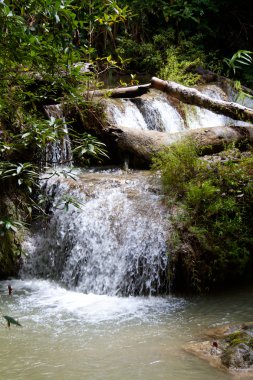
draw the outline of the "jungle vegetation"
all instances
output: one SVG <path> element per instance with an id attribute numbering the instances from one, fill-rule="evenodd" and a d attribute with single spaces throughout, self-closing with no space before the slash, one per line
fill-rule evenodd
<path id="1" fill-rule="evenodd" d="M 252 173 L 253 161 L 252 148 L 243 152 L 234 146 L 227 147 L 224 151 L 216 155 L 202 157 L 200 150 L 193 141 L 184 141 L 165 149 L 154 158 L 153 169 L 161 171 L 163 186 L 169 208 L 172 215 L 173 236 L 170 241 L 171 265 L 170 271 L 175 274 L 174 283 L 175 288 L 190 292 L 203 292 L 237 285 L 251 279 L 253 260 L 253 219 L 253 178 Z"/>
<path id="2" fill-rule="evenodd" d="M 38 188 L 39 172 L 45 169 L 40 154 L 49 144 L 65 135 L 65 128 L 61 120 L 47 117 L 44 107 L 49 104 L 66 103 L 78 108 L 89 122 L 95 118 L 98 110 L 101 115 L 100 105 L 83 95 L 87 90 L 101 86 L 104 76 L 111 77 L 123 73 L 128 75 L 130 85 L 138 74 L 155 75 L 192 85 L 197 79 L 194 73 L 194 68 L 199 66 L 225 76 L 229 76 L 250 87 L 253 82 L 251 51 L 253 37 L 252 6 L 248 0 L 190 0 L 56 0 L 0 0 L 0 195 L 0 278 L 16 273 L 19 258 L 22 253 L 20 244 L 26 224 L 34 217 L 34 213 L 43 212 L 43 205 L 38 202 Z M 106 158 L 105 146 L 90 134 L 74 130 L 74 120 L 69 120 L 69 127 L 72 131 L 75 159 L 80 164 L 88 164 L 90 160 Z M 92 70 L 82 70 L 89 64 Z"/>

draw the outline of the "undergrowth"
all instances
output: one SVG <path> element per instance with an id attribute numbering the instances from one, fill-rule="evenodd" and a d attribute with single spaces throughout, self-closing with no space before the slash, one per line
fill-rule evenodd
<path id="1" fill-rule="evenodd" d="M 250 277 L 253 261 L 253 156 L 252 151 L 242 152 L 236 148 L 227 149 L 219 155 L 201 158 L 195 145 L 192 141 L 177 144 L 167 148 L 154 158 L 153 168 L 160 171 L 164 189 L 172 215 L 173 233 L 169 243 L 172 253 L 171 265 L 174 269 L 174 288 L 185 291 L 204 292 L 236 283 Z"/>

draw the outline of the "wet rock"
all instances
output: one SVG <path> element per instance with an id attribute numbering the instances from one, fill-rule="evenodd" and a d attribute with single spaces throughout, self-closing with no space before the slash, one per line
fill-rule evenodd
<path id="1" fill-rule="evenodd" d="M 221 363 L 228 368 L 233 368 L 237 369 L 239 368 L 243 369 L 250 368 L 253 364 L 253 351 L 251 347 L 247 344 L 243 343 L 240 343 L 233 346 L 228 346 L 223 352 L 221 356 Z"/>
<path id="2" fill-rule="evenodd" d="M 220 326 L 217 328 L 211 329 L 205 332 L 205 336 L 210 340 L 206 340 L 198 342 L 191 342 L 184 347 L 185 350 L 207 361 L 212 366 L 227 370 L 227 371 L 236 375 L 248 375 L 252 376 L 253 372 L 253 322 L 248 323 L 244 323 L 236 325 L 230 325 Z"/>

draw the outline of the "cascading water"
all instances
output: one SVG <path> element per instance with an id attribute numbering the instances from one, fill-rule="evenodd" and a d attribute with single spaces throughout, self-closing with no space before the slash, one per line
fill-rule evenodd
<path id="1" fill-rule="evenodd" d="M 61 136 L 55 141 L 47 145 L 44 154 L 43 161 L 42 159 L 44 165 L 50 165 L 54 166 L 61 165 L 70 165 L 73 159 L 72 155 L 71 144 L 68 132 L 68 128 L 65 120 L 61 106 L 58 104 L 52 105 L 45 106 L 45 112 L 53 125 L 55 121 L 60 120 L 62 121 L 61 130 Z M 57 137 L 57 131 L 56 134 Z"/>
<path id="2" fill-rule="evenodd" d="M 145 95 L 139 98 L 110 100 L 107 109 L 108 118 L 112 123 L 120 126 L 122 125 L 129 128 L 133 128 L 143 130 L 154 130 L 171 133 L 182 131 L 184 128 L 184 122 L 178 111 L 172 106 L 164 95 L 155 93 L 155 95 Z"/>
<path id="3" fill-rule="evenodd" d="M 206 128 L 210 128 L 220 126 L 225 126 L 232 123 L 230 122 L 233 120 L 223 115 L 217 114 L 206 109 L 201 108 L 196 106 L 188 105 L 184 104 L 183 107 L 185 115 L 186 123 L 189 129 Z M 203 94 L 207 95 L 211 98 L 217 100 L 225 100 L 226 96 L 224 92 L 218 87 L 213 85 L 209 85 L 202 88 L 200 90 Z"/>
<path id="4" fill-rule="evenodd" d="M 161 197 L 156 186 L 150 184 L 149 175 L 142 173 L 127 173 L 120 171 L 115 172 L 85 173 L 79 174 L 77 182 L 70 179 L 58 180 L 50 179 L 47 184 L 48 195 L 53 199 L 52 210 L 53 214 L 49 223 L 41 230 L 40 226 L 30 242 L 34 250 L 24 268 L 25 275 L 40 276 L 44 278 L 51 278 L 61 282 L 68 287 L 86 293 L 114 295 L 136 295 L 159 294 L 168 291 L 167 276 L 167 266 L 168 262 L 166 240 L 168 229 L 166 214 L 161 203 Z M 81 210 L 71 205 L 68 212 L 63 211 L 59 201 L 65 192 L 79 198 L 82 203 Z"/>
<path id="5" fill-rule="evenodd" d="M 248 123 L 236 121 L 230 118 L 196 106 L 185 104 L 179 101 L 172 102 L 169 97 L 155 90 L 151 90 L 150 93 L 137 98 L 129 99 L 112 99 L 108 102 L 107 111 L 109 121 L 113 124 L 130 128 L 145 130 L 155 130 L 169 133 L 180 132 L 186 129 L 208 128 L 220 126 L 233 125 L 250 125 Z M 215 85 L 205 85 L 198 90 L 216 100 L 234 100 L 229 98 L 222 89 Z M 231 92 L 231 97 L 234 96 Z"/>
<path id="6" fill-rule="evenodd" d="M 177 111 L 169 102 L 164 95 L 160 95 L 153 98 L 148 98 L 144 99 L 140 98 L 132 99 L 133 104 L 134 103 L 141 113 L 147 126 L 147 129 L 170 133 L 183 131 L 185 127 L 183 119 Z"/>
<path id="7" fill-rule="evenodd" d="M 39 228 L 32 238 L 33 252 L 23 271 L 27 274 L 55 279 L 70 288 L 75 288 L 85 293 L 121 295 L 161 294 L 168 290 L 166 270 L 168 262 L 166 243 L 168 235 L 168 226 L 166 220 L 166 213 L 163 209 L 159 195 L 154 193 L 148 183 L 147 177 L 143 174 L 136 174 L 119 171 L 114 173 L 80 173 L 77 182 L 69 179 L 56 180 L 52 178 L 46 184 L 47 195 L 52 199 L 52 216 L 46 227 Z M 225 125 L 231 123 L 231 119 L 194 106 L 184 105 L 179 102 L 170 103 L 169 97 L 153 90 L 150 93 L 134 99 L 110 99 L 107 110 L 108 116 L 114 123 L 131 128 L 155 130 L 170 133 L 182 131 L 186 128 L 208 127 Z M 46 112 L 51 120 L 61 119 L 65 128 L 64 138 L 50 145 L 46 153 L 46 162 L 52 164 L 63 164 L 72 160 L 70 141 L 61 106 L 46 106 Z M 66 194 L 79 198 L 83 204 L 80 210 L 70 205 L 67 214 L 58 206 L 62 197 L 69 205 Z M 216 99 L 224 99 L 225 95 L 221 89 L 214 85 L 202 87 L 202 92 Z"/>

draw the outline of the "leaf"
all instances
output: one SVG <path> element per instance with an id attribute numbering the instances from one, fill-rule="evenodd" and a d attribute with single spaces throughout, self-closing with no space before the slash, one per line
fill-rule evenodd
<path id="1" fill-rule="evenodd" d="M 55 17 L 56 23 L 59 23 L 60 22 L 60 18 L 58 14 L 56 12 Z"/>
<path id="2" fill-rule="evenodd" d="M 14 225 L 10 224 L 10 228 L 13 232 L 17 232 L 17 229 Z"/>
<path id="3" fill-rule="evenodd" d="M 27 132 L 23 134 L 22 133 L 21 138 L 24 139 L 31 135 L 31 133 L 29 132 Z"/>
<path id="4" fill-rule="evenodd" d="M 21 163 L 17 168 L 16 171 L 18 176 L 20 174 L 23 168 L 23 166 Z"/>
<path id="5" fill-rule="evenodd" d="M 9 316 L 4 315 L 3 317 L 5 318 L 8 323 L 8 325 L 12 324 L 22 327 L 22 326 L 18 321 L 13 318 Z"/>

